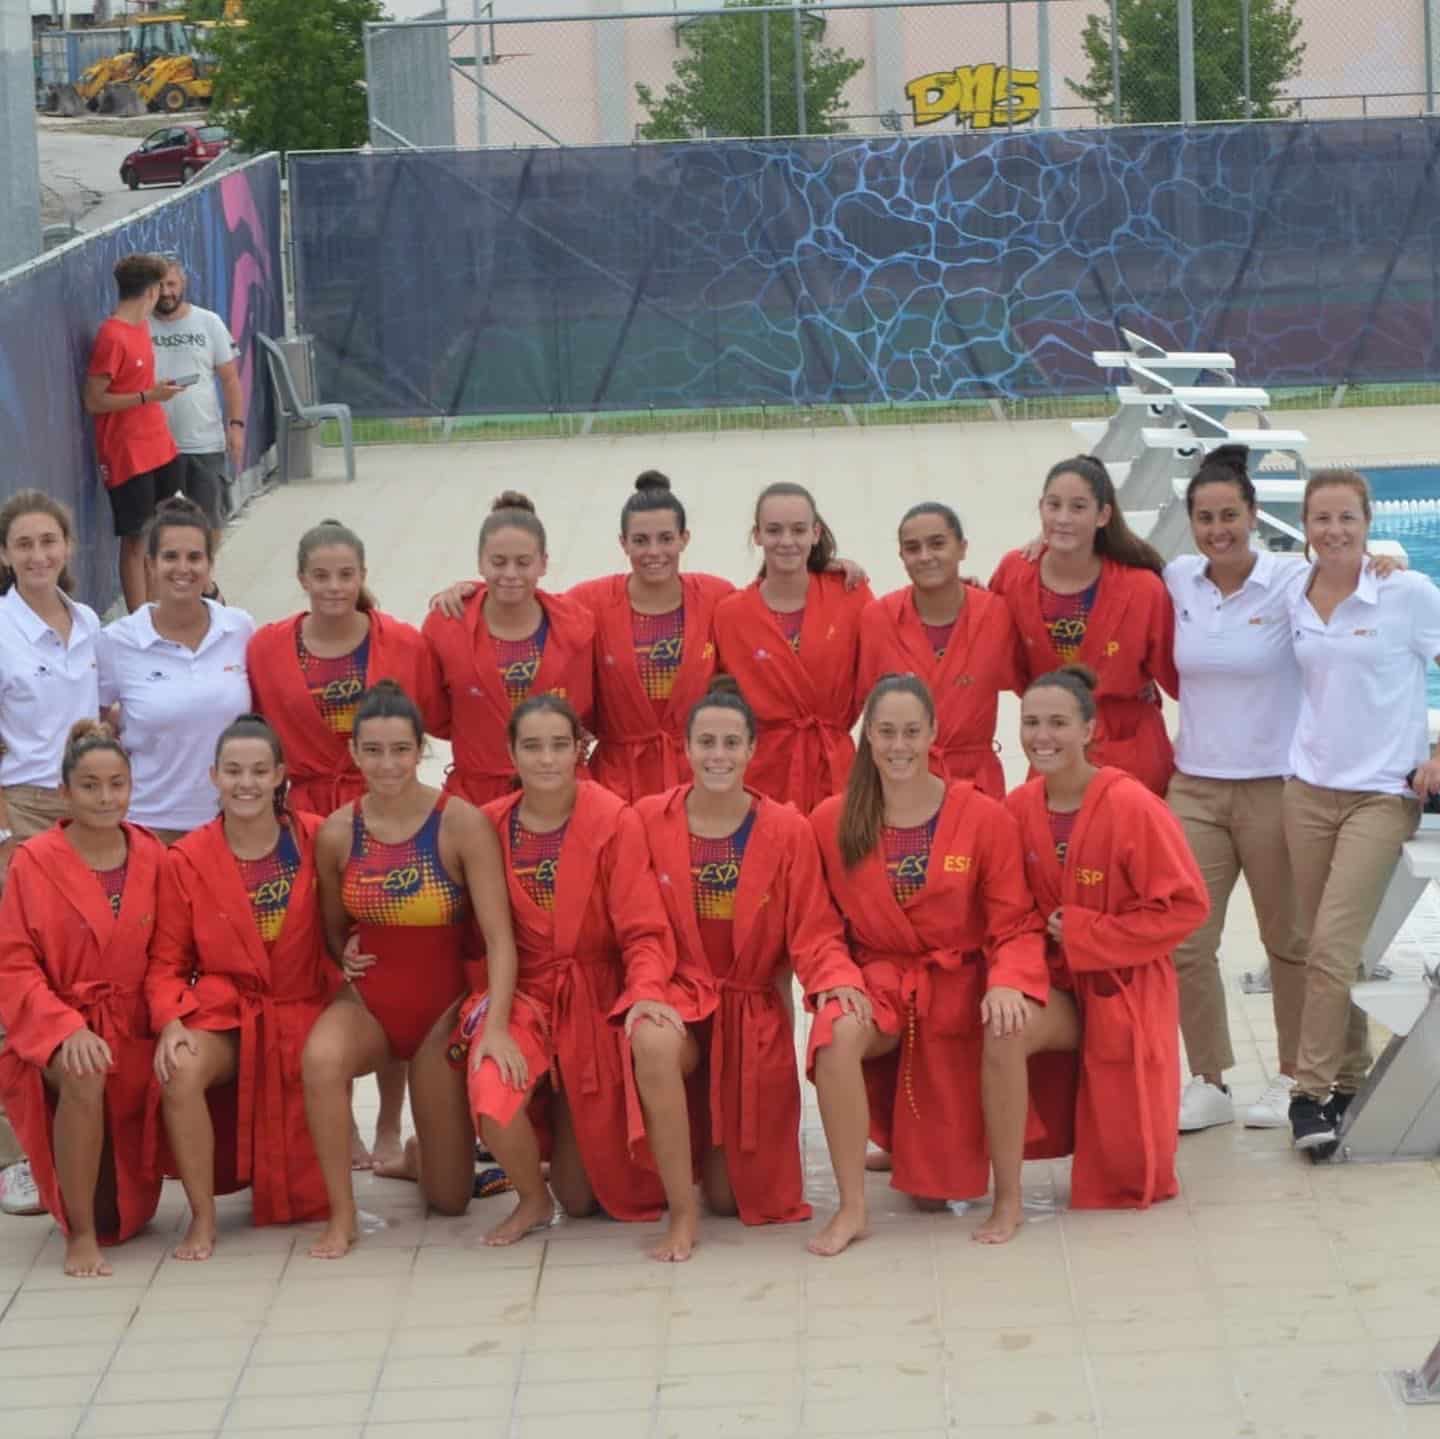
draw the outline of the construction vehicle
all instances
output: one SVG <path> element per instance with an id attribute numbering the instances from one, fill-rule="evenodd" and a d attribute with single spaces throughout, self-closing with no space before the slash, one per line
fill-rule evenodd
<path id="1" fill-rule="evenodd" d="M 208 101 L 214 86 L 200 53 L 202 32 L 212 27 L 188 21 L 183 11 L 132 18 L 127 27 L 125 49 L 90 66 L 74 85 L 54 86 L 47 97 L 46 110 L 64 115 L 79 115 L 85 108 L 115 115 L 140 115 L 148 108 L 175 112 L 193 101 Z M 226 0 L 222 24 L 241 22 L 242 0 Z M 158 63 L 163 68 L 147 80 L 143 92 L 140 80 Z"/>

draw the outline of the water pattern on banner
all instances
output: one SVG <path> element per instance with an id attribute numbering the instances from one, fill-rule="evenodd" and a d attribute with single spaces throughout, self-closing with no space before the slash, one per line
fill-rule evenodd
<path id="1" fill-rule="evenodd" d="M 1091 350 L 1115 345 L 1119 325 L 1134 328 L 1169 349 L 1227 349 L 1239 372 L 1271 387 L 1422 378 L 1436 371 L 1437 333 L 1429 318 L 1440 295 L 1440 120 L 1378 119 L 1297 124 L 716 142 L 563 149 L 295 155 L 290 159 L 299 328 L 316 336 L 320 391 L 369 417 L 750 405 L 897 403 L 1098 391 Z"/>

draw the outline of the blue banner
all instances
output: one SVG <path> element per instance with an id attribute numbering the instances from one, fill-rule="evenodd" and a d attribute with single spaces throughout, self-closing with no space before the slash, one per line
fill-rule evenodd
<path id="1" fill-rule="evenodd" d="M 1246 379 L 1274 386 L 1433 378 L 1440 293 L 1440 190 L 1435 171 L 1440 122 L 1421 118 L 1002 134 L 631 145 L 580 150 L 406 151 L 291 156 L 297 314 L 302 329 L 316 336 L 320 394 L 370 416 L 781 404 L 896 403 L 1096 391 L 1103 386 L 1088 355 L 1131 327 L 1169 348 L 1230 349 Z"/>
<path id="2" fill-rule="evenodd" d="M 188 298 L 224 317 L 242 351 L 241 373 L 247 399 L 247 464 L 254 463 L 274 441 L 275 427 L 268 379 L 254 335 L 283 335 L 285 314 L 280 241 L 280 178 L 278 158 L 270 156 L 181 190 L 170 201 L 0 278 L 0 453 L 5 459 L 0 499 L 26 487 L 40 488 L 72 508 L 80 542 L 74 565 L 79 597 L 103 613 L 120 591 L 110 509 L 96 471 L 93 420 L 83 412 L 81 394 L 93 336 L 116 302 L 112 268 L 120 257 L 140 250 L 179 255 L 189 272 Z"/>

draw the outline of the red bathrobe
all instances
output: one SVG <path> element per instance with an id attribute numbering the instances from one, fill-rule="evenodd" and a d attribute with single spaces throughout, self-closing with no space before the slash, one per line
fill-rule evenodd
<path id="1" fill-rule="evenodd" d="M 830 900 L 811 830 L 793 808 L 759 797 L 737 884 L 733 928 L 735 962 L 728 975 L 713 975 L 695 915 L 686 798 L 693 786 L 686 784 L 638 804 L 669 921 L 677 939 L 681 970 L 700 970 L 719 993 L 708 1053 L 709 1142 L 725 1151 L 727 1169 L 743 1223 L 754 1224 L 808 1220 L 799 1136 L 801 1099 L 791 1018 L 777 991 L 777 979 L 792 966 L 813 1012 L 818 994 L 842 986 L 865 987 L 846 946 L 840 921 Z"/>
<path id="2" fill-rule="evenodd" d="M 1174 608 L 1162 579 L 1151 571 L 1104 560 L 1094 607 L 1088 617 L 1085 636 L 1076 659 L 1096 672 L 1097 726 L 1088 757 L 1097 766 L 1113 765 L 1135 776 L 1156 794 L 1164 795 L 1174 768 L 1172 748 L 1159 700 L 1140 697 L 1153 681 L 1173 697 L 1179 694 L 1173 655 Z M 1063 665 L 1042 619 L 1041 564 L 1027 562 L 1017 550 L 1004 556 L 990 581 L 991 590 L 1005 595 L 1020 636 L 1019 691 L 1037 677 Z"/>
<path id="3" fill-rule="evenodd" d="M 107 1243 L 125 1240 L 146 1226 L 158 1206 L 161 1176 L 146 1162 L 145 1135 L 158 1116 L 159 1093 L 153 1072 L 154 1042 L 150 1035 L 144 989 L 148 947 L 156 923 L 158 885 L 165 849 L 147 830 L 124 824 L 128 847 L 127 869 L 119 916 L 115 916 L 99 882 L 65 837 L 63 823 L 20 845 L 12 859 L 0 904 L 0 1019 L 7 1033 L 0 1055 L 0 1097 L 30 1164 L 44 1204 L 64 1232 L 69 1232 L 52 1154 L 54 1101 L 45 1088 L 42 1072 L 68 1036 L 87 1027 L 108 1043 L 115 1063 L 106 1080 L 106 1125 L 115 1169 L 119 1229 L 99 1237 Z"/>
<path id="4" fill-rule="evenodd" d="M 857 686 L 860 613 L 874 598 L 867 584 L 846 592 L 844 577 L 837 573 L 811 574 L 798 653 L 791 648 L 760 593 L 759 580 L 719 603 L 715 616 L 715 634 L 720 668 L 734 677 L 761 725 L 757 750 L 747 770 L 747 782 L 758 791 L 809 813 L 820 801 L 843 790 L 856 751 L 850 733 L 862 705 Z"/>
<path id="5" fill-rule="evenodd" d="M 912 672 L 927 685 L 936 703 L 938 734 L 930 756 L 932 771 L 948 780 L 973 779 L 980 791 L 998 800 L 1004 798 L 1004 776 L 994 740 L 999 693 L 1018 686 L 1018 638 L 1004 599 L 973 586 L 965 586 L 965 601 L 942 658 L 937 659 L 915 605 L 913 588 L 908 586 L 871 603 L 861 615 L 857 698 L 862 704 L 883 674 Z"/>
<path id="6" fill-rule="evenodd" d="M 670 695 L 660 709 L 645 693 L 636 661 L 626 574 L 575 585 L 566 596 L 588 609 L 595 619 L 595 729 L 597 745 L 589 760 L 590 775 L 629 803 L 665 791 L 691 776 L 685 753 L 686 722 L 692 706 L 702 697 L 717 666 L 712 624 L 715 607 L 735 589 L 729 581 L 711 575 L 686 573 L 681 575 L 684 615 L 682 659 Z"/>
<path id="7" fill-rule="evenodd" d="M 300 1059 L 309 1031 L 339 985 L 339 974 L 327 957 L 316 885 L 315 837 L 322 820 L 303 813 L 289 819 L 301 859 L 279 935 L 269 954 L 253 919 L 250 902 L 219 818 L 190 834 L 170 848 L 161 885 L 160 911 L 146 984 L 152 1025 L 157 1034 L 173 1018 L 202 1031 L 239 1031 L 239 1058 L 236 1082 L 210 1091 L 210 1107 L 216 1126 L 216 1193 L 251 1186 L 255 1225 L 320 1219 L 328 1215 L 328 1202 L 305 1116 Z"/>
<path id="8" fill-rule="evenodd" d="M 988 988 L 1009 986 L 1043 1004 L 1050 993 L 1041 919 L 1026 884 L 1018 829 L 999 804 L 963 781 L 950 785 L 938 816 L 923 890 L 902 906 L 896 901 L 878 848 L 852 869 L 846 868 L 837 843 L 843 798 L 824 801 L 812 816 L 829 886 L 846 924 L 853 954 L 862 971 L 880 1031 L 903 1037 L 899 1051 L 865 1065 L 872 1139 L 893 1154 L 892 1187 L 919 1197 L 959 1199 L 983 1195 L 988 1187 L 989 1165 L 980 1089 L 984 1038 L 979 1006 Z"/>
<path id="9" fill-rule="evenodd" d="M 439 666 L 440 690 L 433 733 L 453 743 L 453 764 L 445 780 L 445 790 L 480 805 L 509 794 L 514 774 L 508 751 L 507 728 L 513 708 L 501 680 L 497 655 L 482 614 L 487 587 L 480 582 L 458 621 L 431 609 L 421 628 Z M 548 622 L 548 633 L 539 667 L 528 694 L 552 693 L 567 698 L 586 729 L 593 729 L 594 618 L 584 606 L 566 597 L 536 591 Z"/>
<path id="10" fill-rule="evenodd" d="M 1063 872 L 1056 857 L 1042 778 L 1016 788 L 1005 804 L 1021 825 L 1027 878 L 1043 915 L 1063 905 L 1063 946 L 1051 952 L 1057 983 L 1074 990 L 1083 1028 L 1075 1124 L 1072 1208 L 1144 1207 L 1178 1193 L 1175 1165 L 1180 1076 L 1177 987 L 1171 952 L 1206 920 L 1209 909 L 1207 889 L 1178 822 L 1164 803 L 1122 770 L 1106 767 L 1091 781 L 1069 842 Z"/>
<path id="11" fill-rule="evenodd" d="M 298 653 L 298 635 L 305 613 L 261 627 L 248 644 L 247 661 L 256 708 L 278 734 L 286 761 L 290 808 L 324 817 L 364 793 L 364 783 L 350 753 L 349 737 L 332 731 L 321 716 L 307 688 Z M 365 678 L 367 689 L 383 678 L 394 679 L 417 704 L 430 730 L 442 716 L 437 707 L 439 677 L 433 654 L 416 628 L 379 611 L 371 611 L 369 647 Z"/>
<path id="12" fill-rule="evenodd" d="M 509 812 L 522 799 L 519 791 L 484 806 L 502 842 L 519 965 L 509 1031 L 526 1057 L 532 1087 L 554 1066 L 569 1107 L 584 1167 L 599 1204 L 615 1220 L 648 1220 L 663 1212 L 666 1200 L 657 1175 L 636 1156 L 644 1128 L 629 1049 L 619 1021 L 635 1001 L 653 1000 L 674 1005 L 689 1023 L 713 1008 L 713 996 L 676 972 L 675 946 L 650 861 L 639 816 L 603 786 L 582 781 L 558 861 L 554 910 L 541 909 L 516 879 L 511 863 Z M 468 1077 L 472 1113 L 509 1125 L 526 1098 L 503 1081 L 496 1066 L 488 1061 Z M 483 1023 L 484 1001 L 471 998 L 462 1012 L 461 1033 L 469 1040 Z"/>

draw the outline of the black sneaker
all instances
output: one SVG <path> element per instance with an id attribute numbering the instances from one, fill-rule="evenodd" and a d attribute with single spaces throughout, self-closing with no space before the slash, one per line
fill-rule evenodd
<path id="1" fill-rule="evenodd" d="M 1341 1127 L 1342 1121 L 1351 1103 L 1356 1096 L 1352 1093 L 1335 1091 L 1323 1107 L 1323 1112 L 1331 1122 L 1337 1133 Z"/>
<path id="2" fill-rule="evenodd" d="M 1329 1113 L 1327 1106 L 1309 1096 L 1298 1095 L 1291 1098 L 1289 1109 L 1289 1119 L 1292 1130 L 1294 1147 L 1299 1150 L 1308 1151 L 1334 1143 L 1336 1138 L 1336 1123 Z"/>

